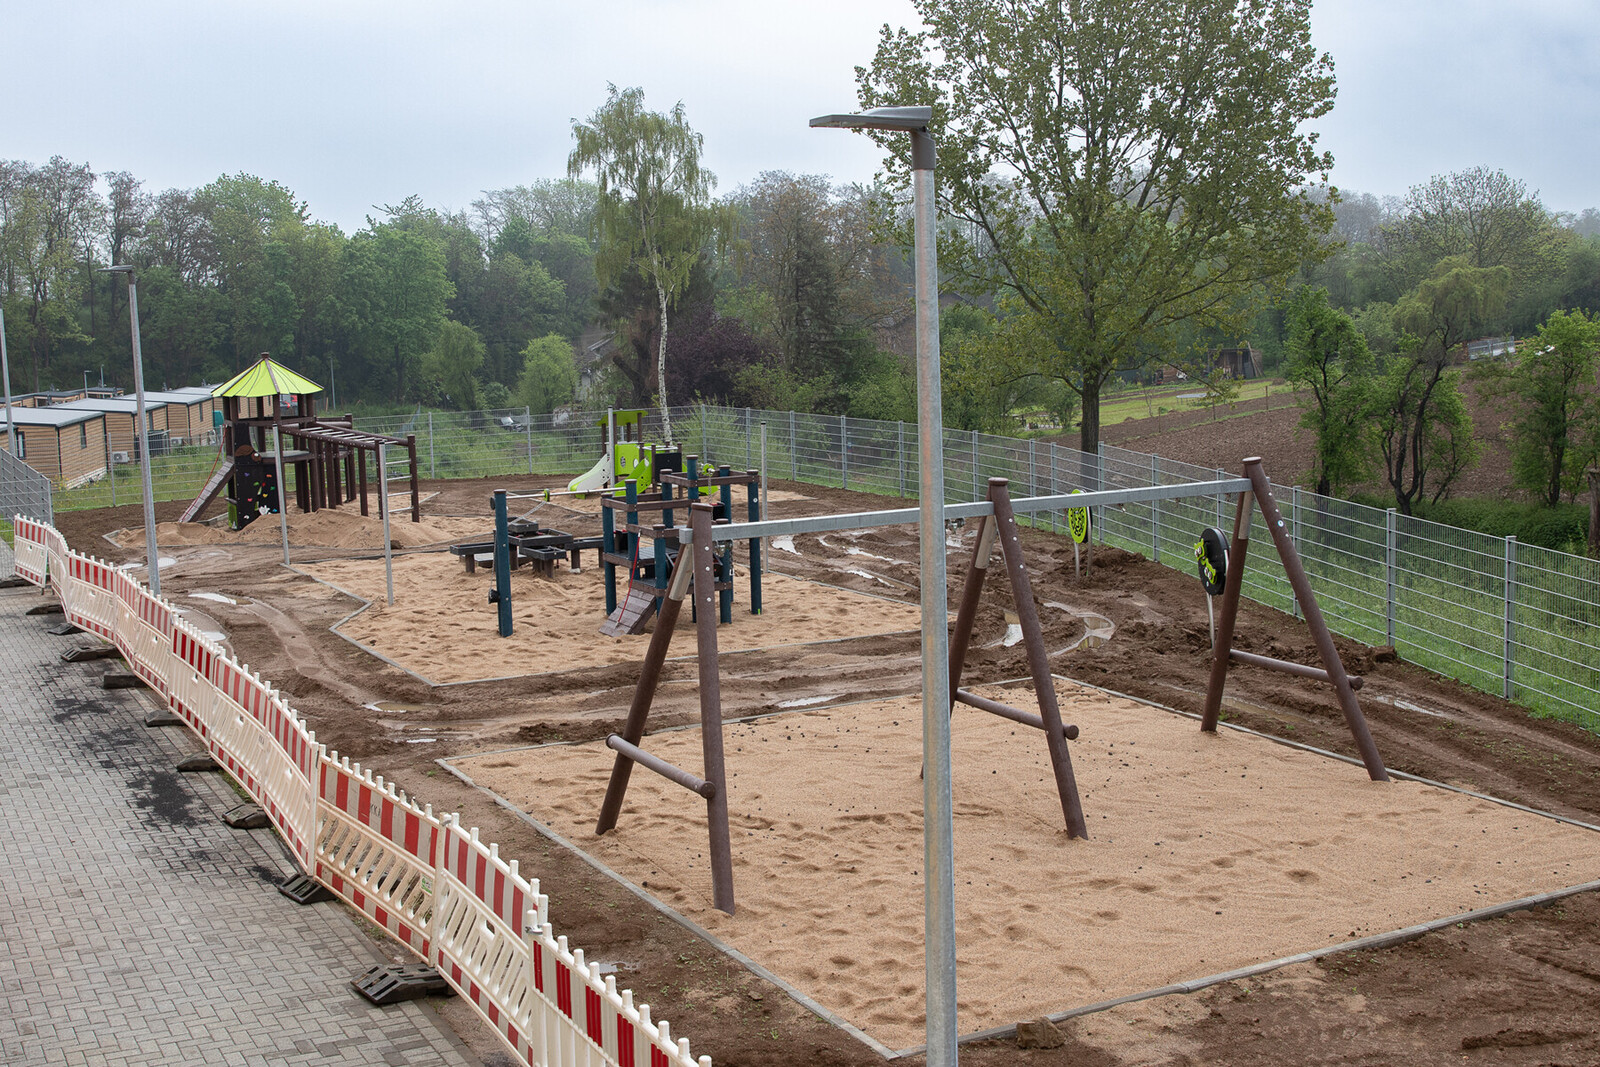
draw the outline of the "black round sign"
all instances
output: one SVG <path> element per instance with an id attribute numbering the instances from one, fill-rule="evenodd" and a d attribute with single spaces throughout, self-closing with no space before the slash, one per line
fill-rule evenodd
<path id="1" fill-rule="evenodd" d="M 1226 583 L 1228 559 L 1228 546 L 1223 534 L 1215 528 L 1204 528 L 1200 540 L 1194 546 L 1200 577 L 1207 593 L 1213 596 L 1222 593 Z"/>

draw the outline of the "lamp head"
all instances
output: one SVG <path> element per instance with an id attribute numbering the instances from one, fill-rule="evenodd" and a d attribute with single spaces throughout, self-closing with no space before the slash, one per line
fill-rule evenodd
<path id="1" fill-rule="evenodd" d="M 908 132 L 913 131 L 925 131 L 931 121 L 932 111 L 930 106 L 876 107 L 863 113 L 823 115 L 810 120 L 810 127 L 865 129 Z"/>

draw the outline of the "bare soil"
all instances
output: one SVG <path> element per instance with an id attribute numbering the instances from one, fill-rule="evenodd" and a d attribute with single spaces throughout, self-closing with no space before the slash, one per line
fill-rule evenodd
<path id="1" fill-rule="evenodd" d="M 163 571 L 164 593 L 213 617 L 241 658 L 281 687 L 329 746 L 376 768 L 437 810 L 456 810 L 544 881 L 556 926 L 596 959 L 626 964 L 618 978 L 719 1064 L 873 1064 L 876 1055 L 664 918 L 640 910 L 633 897 L 434 764 L 433 759 L 550 740 L 599 738 L 621 726 L 638 672 L 632 664 L 435 689 L 376 660 L 328 630 L 358 606 L 348 597 L 280 566 L 280 548 L 227 543 L 173 547 L 177 565 Z M 1183 996 L 1132 1004 L 1065 1023 L 1063 1047 L 1020 1052 L 1012 1040 L 967 1047 L 965 1062 L 1103 1065 L 1395 1063 L 1600 1064 L 1600 898 L 1584 893 L 1546 908 L 1427 936 L 1399 947 L 1339 956 Z M 1368 680 L 1360 695 L 1378 747 L 1390 767 L 1591 822 L 1600 822 L 1600 739 L 1570 724 L 1534 719 L 1523 709 L 1393 658 L 1391 652 L 1339 641 L 1345 663 Z M 1084 635 L 1083 614 L 1103 615 L 1116 626 L 1112 641 L 1055 656 L 1055 673 L 1182 710 L 1199 712 L 1210 662 L 1205 602 L 1197 579 L 1118 550 L 1097 548 L 1082 580 L 1075 579 L 1071 546 L 1064 538 L 1023 531 L 1036 600 L 1070 607 L 1043 612 L 1049 648 L 1066 649 Z M 830 702 L 916 694 L 920 641 L 910 633 L 731 655 L 722 660 L 723 711 L 730 717 L 772 710 L 780 702 L 827 696 Z M 796 538 L 800 553 L 773 553 L 784 573 L 914 603 L 918 532 L 904 527 Z M 1355 752 L 1333 696 L 1323 685 L 1253 668 L 1232 669 L 1225 713 L 1244 726 L 1348 755 Z M 1302 622 L 1249 604 L 1241 612 L 1237 646 L 1308 664 L 1317 660 Z M 487 515 L 490 490 L 545 487 L 555 479 L 525 478 L 429 483 L 425 519 Z M 137 507 L 58 515 L 58 525 L 74 547 L 116 560 L 139 558 L 139 549 L 111 546 L 102 534 L 140 521 Z M 796 498 L 773 505 L 774 517 L 892 507 L 879 498 L 785 482 Z M 693 721 L 694 662 L 668 663 L 663 694 L 652 728 Z M 972 683 L 1011 679 L 1027 673 L 1021 645 L 974 648 L 965 671 Z M 1010 600 L 1000 579 L 991 577 L 977 632 L 1002 633 Z M 436 743 L 412 744 L 366 704 L 404 705 L 406 728 L 428 727 Z M 490 1059 L 495 1042 L 458 1003 L 443 1009 Z M 1204 463 L 1237 469 L 1239 456 L 1266 451 L 1259 442 Z M 367 552 L 308 548 L 296 548 L 297 561 Z M 966 560 L 951 553 L 952 596 Z M 158 520 L 174 520 L 183 504 L 158 505 Z M 221 594 L 239 603 L 192 599 L 197 592 Z"/>

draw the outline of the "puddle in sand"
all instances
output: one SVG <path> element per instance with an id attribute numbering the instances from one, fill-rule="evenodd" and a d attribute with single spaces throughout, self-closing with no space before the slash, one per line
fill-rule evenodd
<path id="1" fill-rule="evenodd" d="M 387 714 L 405 714 L 410 712 L 426 710 L 418 707 L 408 706 L 386 701 L 368 702 L 362 706 L 367 710 Z"/>
<path id="2" fill-rule="evenodd" d="M 787 552 L 798 555 L 801 554 L 794 544 L 793 536 L 787 535 L 771 538 L 771 546 L 773 549 Z"/>
<path id="3" fill-rule="evenodd" d="M 195 592 L 186 594 L 191 598 L 232 605 L 236 605 L 240 602 L 232 598 L 221 594 L 208 592 Z"/>
<path id="4" fill-rule="evenodd" d="M 825 702 L 831 698 L 827 696 L 814 696 L 816 697 L 799 698 L 780 702 L 775 705 L 781 708 L 792 708 L 809 706 Z"/>

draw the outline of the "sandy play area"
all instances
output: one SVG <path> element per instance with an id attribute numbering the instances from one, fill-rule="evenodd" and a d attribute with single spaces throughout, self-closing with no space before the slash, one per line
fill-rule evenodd
<path id="1" fill-rule="evenodd" d="M 1361 768 L 1234 731 L 1203 736 L 1196 721 L 1062 680 L 1063 716 L 1083 729 L 1071 750 L 1091 833 L 1089 841 L 1068 840 L 1040 734 L 965 707 L 956 709 L 953 740 L 960 1031 L 966 1033 L 1384 932 L 1600 877 L 1600 834 L 1448 790 L 1407 782 L 1372 784 Z M 922 1042 L 922 848 L 919 703 L 911 699 L 782 714 L 726 727 L 738 913 L 731 918 L 711 907 L 703 801 L 652 773 L 636 770 L 618 830 L 598 840 L 592 830 L 613 757 L 600 743 L 550 745 L 456 759 L 452 764 L 893 1049 Z M 697 728 L 647 736 L 646 749 L 693 771 L 702 766 Z M 1024 688 L 1001 698 L 1029 708 L 1033 694 Z"/>
<path id="2" fill-rule="evenodd" d="M 356 558 L 303 565 L 302 571 L 343 591 L 373 602 L 369 608 L 340 626 L 338 632 L 434 683 L 452 683 L 642 663 L 650 634 L 613 637 L 598 633 L 605 614 L 603 573 L 590 549 L 583 553 L 583 571 L 574 575 L 559 561 L 553 579 L 538 577 L 528 565 L 511 572 L 514 633 L 507 639 L 498 635 L 498 608 L 486 599 L 493 584 L 492 568 L 480 567 L 469 576 L 458 558 L 443 552 L 408 555 L 393 560 L 395 604 L 386 605 L 383 561 Z M 732 624 L 718 627 L 719 652 L 729 653 L 917 630 L 920 610 L 913 605 L 770 573 L 762 578 L 763 615 L 750 614 L 748 572 L 737 568 Z M 696 655 L 694 625 L 684 610 L 669 654 L 675 658 Z M 626 575 L 618 578 L 619 598 L 626 589 Z"/>

